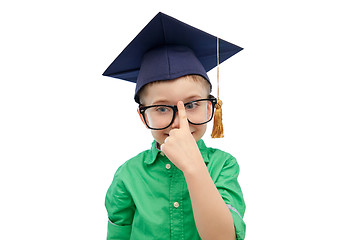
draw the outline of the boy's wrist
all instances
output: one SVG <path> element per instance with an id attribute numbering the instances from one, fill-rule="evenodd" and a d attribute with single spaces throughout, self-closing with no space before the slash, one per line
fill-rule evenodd
<path id="1" fill-rule="evenodd" d="M 197 175 L 201 173 L 201 171 L 206 170 L 206 166 L 203 159 L 201 155 L 197 157 L 196 157 L 194 161 L 189 161 L 193 164 L 186 165 L 183 169 L 180 170 L 184 173 L 185 176 L 192 176 Z"/>

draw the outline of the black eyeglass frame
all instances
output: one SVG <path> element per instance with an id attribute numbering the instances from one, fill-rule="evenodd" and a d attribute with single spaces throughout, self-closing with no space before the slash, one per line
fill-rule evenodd
<path id="1" fill-rule="evenodd" d="M 144 106 L 140 104 L 138 110 L 139 108 L 139 112 L 143 117 L 145 123 L 148 128 L 154 130 L 162 130 L 168 128 L 173 122 L 175 118 L 176 113 L 178 112 L 178 109 L 176 105 L 166 105 L 160 104 L 156 105 Z M 145 110 L 153 107 L 168 107 L 172 109 L 173 111 L 173 116 L 171 121 L 166 127 L 160 128 L 151 128 L 147 122 L 145 115 Z M 188 102 L 183 105 L 185 106 L 192 103 L 202 101 L 210 101 L 212 104 L 212 111 L 210 119 L 202 123 L 194 123 L 187 119 L 190 124 L 197 125 L 202 125 L 207 123 L 212 120 L 214 113 L 215 106 L 217 103 L 217 99 L 211 95 L 206 99 L 200 99 Z"/>

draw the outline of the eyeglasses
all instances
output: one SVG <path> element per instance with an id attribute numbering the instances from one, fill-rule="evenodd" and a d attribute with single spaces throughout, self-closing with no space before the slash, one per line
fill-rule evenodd
<path id="1" fill-rule="evenodd" d="M 173 122 L 178 109 L 176 105 L 155 105 L 147 106 L 139 105 L 139 112 L 143 117 L 145 123 L 149 129 L 156 130 L 162 130 L 168 128 Z M 201 125 L 206 123 L 210 121 L 213 117 L 215 105 L 217 103 L 217 99 L 212 96 L 207 99 L 201 99 L 189 102 L 184 104 L 187 116 L 188 122 L 194 125 Z"/>

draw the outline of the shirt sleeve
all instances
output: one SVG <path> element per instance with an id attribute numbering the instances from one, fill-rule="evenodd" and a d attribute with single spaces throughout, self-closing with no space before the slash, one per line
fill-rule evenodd
<path id="1" fill-rule="evenodd" d="M 121 175 L 121 169 L 119 168 L 115 175 L 112 183 L 108 190 L 106 195 L 105 204 L 108 214 L 108 223 L 107 240 L 129 240 L 131 234 L 133 215 L 134 217 L 135 206 L 131 196 L 127 189 L 125 184 L 122 180 Z"/>
<path id="2" fill-rule="evenodd" d="M 232 214 L 237 240 L 243 240 L 245 237 L 246 226 L 243 218 L 245 211 L 245 204 L 240 186 L 238 182 L 237 178 L 239 174 L 239 166 L 235 158 L 227 154 L 227 157 L 216 179 L 215 184 L 219 192 L 226 204 Z"/>

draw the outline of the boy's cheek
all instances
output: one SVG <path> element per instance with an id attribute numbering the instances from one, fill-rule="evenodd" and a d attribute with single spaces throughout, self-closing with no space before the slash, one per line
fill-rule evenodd
<path id="1" fill-rule="evenodd" d="M 151 130 L 151 133 L 156 142 L 160 144 L 160 146 L 163 142 L 164 144 L 164 141 L 169 135 L 164 132 L 164 130 Z"/>

